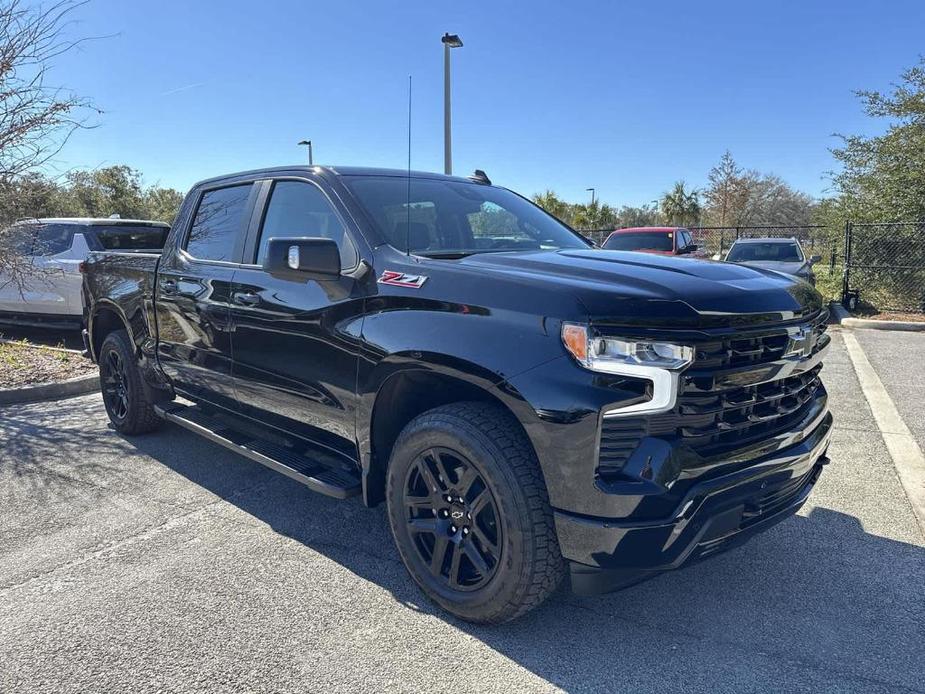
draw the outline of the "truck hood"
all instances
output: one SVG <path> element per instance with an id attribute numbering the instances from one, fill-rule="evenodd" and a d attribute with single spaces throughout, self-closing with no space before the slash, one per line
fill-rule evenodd
<path id="1" fill-rule="evenodd" d="M 585 308 L 590 320 L 646 326 L 676 327 L 719 327 L 795 319 L 817 313 L 823 306 L 822 298 L 811 285 L 779 273 L 735 264 L 631 252 L 577 249 L 573 250 L 476 254 L 459 261 L 472 269 L 542 283 L 537 292 L 539 300 L 543 288 L 572 292 Z"/>

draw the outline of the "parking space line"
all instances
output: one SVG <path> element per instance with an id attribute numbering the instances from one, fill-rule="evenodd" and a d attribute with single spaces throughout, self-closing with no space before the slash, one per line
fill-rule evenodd
<path id="1" fill-rule="evenodd" d="M 888 393 L 855 336 L 848 331 L 842 331 L 842 337 L 863 391 L 903 487 L 919 524 L 923 537 L 925 537 L 925 458 L 920 447 L 901 417 Z"/>

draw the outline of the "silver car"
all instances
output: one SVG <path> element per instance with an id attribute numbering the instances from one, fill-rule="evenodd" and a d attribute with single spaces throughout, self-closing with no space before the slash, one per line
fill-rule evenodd
<path id="1" fill-rule="evenodd" d="M 0 272 L 0 323 L 64 328 L 79 327 L 83 320 L 82 279 L 79 266 L 93 250 L 156 251 L 162 250 L 170 226 L 163 222 L 112 218 L 50 218 L 25 220 L 18 222 L 3 232 L 11 237 L 13 244 L 6 244 L 35 270 L 26 274 L 25 281 L 16 281 Z"/>
<path id="2" fill-rule="evenodd" d="M 791 238 L 742 238 L 736 240 L 726 254 L 725 261 L 755 267 L 772 270 L 795 276 L 814 284 L 816 279 L 811 266 L 821 261 L 821 256 L 816 255 L 806 258 L 798 240 Z M 720 259 L 717 255 L 713 259 Z"/>

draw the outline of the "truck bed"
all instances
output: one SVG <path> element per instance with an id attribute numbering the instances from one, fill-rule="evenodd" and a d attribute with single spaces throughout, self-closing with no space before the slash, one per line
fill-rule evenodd
<path id="1" fill-rule="evenodd" d="M 84 306 L 90 307 L 100 303 L 110 304 L 121 313 L 129 325 L 137 325 L 139 320 L 150 326 L 154 316 L 148 314 L 146 309 L 153 306 L 157 266 L 161 255 L 159 251 L 100 251 L 91 253 L 84 266 L 83 275 Z M 156 335 L 154 331 L 145 330 L 138 333 Z"/>

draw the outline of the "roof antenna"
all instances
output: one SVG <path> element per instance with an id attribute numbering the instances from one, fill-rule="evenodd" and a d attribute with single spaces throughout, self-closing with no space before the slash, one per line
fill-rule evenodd
<path id="1" fill-rule="evenodd" d="M 412 104 L 411 100 L 412 90 L 412 76 L 409 74 L 408 95 L 408 142 L 407 165 L 408 174 L 407 181 L 407 203 L 406 210 L 407 214 L 406 225 L 406 253 L 410 258 L 410 235 L 411 213 L 411 124 Z"/>

